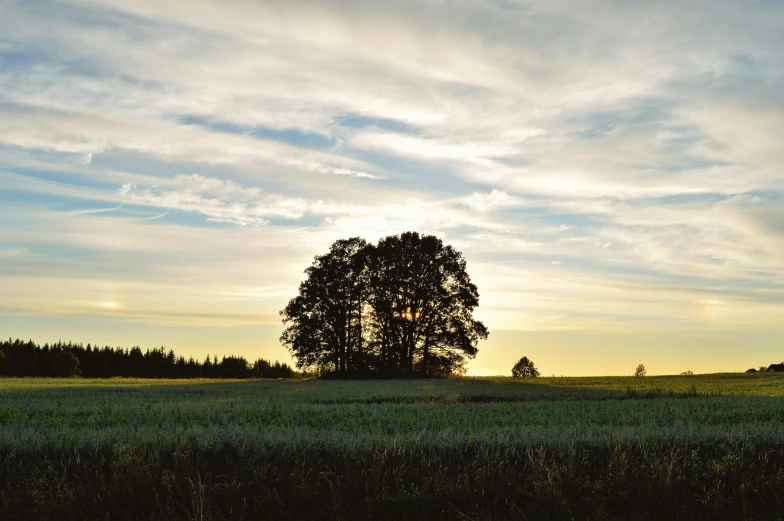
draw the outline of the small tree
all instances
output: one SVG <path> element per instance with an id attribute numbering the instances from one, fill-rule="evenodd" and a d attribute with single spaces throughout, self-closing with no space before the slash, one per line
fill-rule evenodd
<path id="1" fill-rule="evenodd" d="M 688 370 L 681 373 L 681 376 L 692 376 L 695 374 L 690 370 Z"/>
<path id="2" fill-rule="evenodd" d="M 647 373 L 644 364 L 639 364 L 636 369 L 634 375 L 634 377 L 642 377 L 646 376 Z"/>
<path id="3" fill-rule="evenodd" d="M 759 372 L 767 372 L 767 367 L 765 366 L 760 366 L 759 368 Z"/>
<path id="4" fill-rule="evenodd" d="M 746 373 L 754 373 L 758 372 L 757 369 L 753 368 L 751 368 L 747 370 Z"/>
<path id="5" fill-rule="evenodd" d="M 516 363 L 512 369 L 512 376 L 516 378 L 538 377 L 540 374 L 535 367 L 533 362 L 524 356 Z"/>

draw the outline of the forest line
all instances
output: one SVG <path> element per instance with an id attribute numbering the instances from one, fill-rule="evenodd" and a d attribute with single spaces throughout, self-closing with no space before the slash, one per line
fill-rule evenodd
<path id="1" fill-rule="evenodd" d="M 58 341 L 57 343 L 40 345 L 33 341 L 14 340 L 10 338 L 6 341 L 0 341 L 0 376 L 33 377 L 74 377 L 79 376 L 95 378 L 122 377 L 156 378 L 291 378 L 300 375 L 286 363 L 273 362 L 260 358 L 250 364 L 246 358 L 234 355 L 219 357 L 209 355 L 201 362 L 191 357 L 177 356 L 172 349 L 167 351 L 164 347 L 143 350 L 138 346 L 128 348 L 104 346 Z"/>

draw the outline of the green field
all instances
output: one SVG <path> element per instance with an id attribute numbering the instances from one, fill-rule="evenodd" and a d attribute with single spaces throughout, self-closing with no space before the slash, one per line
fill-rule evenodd
<path id="1" fill-rule="evenodd" d="M 258 380 L 254 381 L 174 380 L 0 379 L 0 519 L 209 519 L 308 518 L 349 519 L 379 518 L 536 519 L 779 519 L 784 507 L 784 375 L 762 373 L 633 378 L 541 378 L 530 380 L 495 378 L 395 381 Z"/>

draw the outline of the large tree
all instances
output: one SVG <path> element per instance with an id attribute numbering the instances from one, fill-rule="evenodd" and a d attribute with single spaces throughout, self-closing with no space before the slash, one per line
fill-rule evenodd
<path id="1" fill-rule="evenodd" d="M 375 371 L 386 374 L 417 373 L 445 375 L 461 371 L 466 359 L 476 355 L 478 341 L 487 337 L 488 333 L 484 325 L 473 318 L 473 310 L 478 304 L 478 291 L 466 272 L 466 264 L 461 254 L 434 236 L 409 232 L 381 239 L 375 247 L 357 239 L 336 242 L 328 254 L 317 258 L 307 271 L 308 277 L 301 285 L 299 293 L 282 312 L 284 322 L 289 324 L 281 338 L 297 359 L 299 368 L 315 366 L 327 371 Z"/>
<path id="2" fill-rule="evenodd" d="M 323 371 L 343 372 L 355 368 L 362 354 L 362 308 L 366 283 L 366 254 L 368 245 L 361 237 L 335 241 L 327 254 L 316 257 L 310 267 L 306 269 L 307 279 L 300 285 L 298 296 L 291 300 L 281 313 L 284 323 L 289 324 L 281 336 L 281 340 L 297 359 L 297 365 L 301 368 L 317 368 Z"/>

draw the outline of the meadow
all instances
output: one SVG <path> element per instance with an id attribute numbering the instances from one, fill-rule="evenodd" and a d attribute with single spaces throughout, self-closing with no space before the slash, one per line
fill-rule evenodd
<path id="1" fill-rule="evenodd" d="M 465 378 L 398 381 L 255 380 L 247 381 L 185 380 L 0 378 L 0 519 L 423 519 L 781 519 L 784 508 L 784 375 L 763 373 L 631 378 Z"/>

